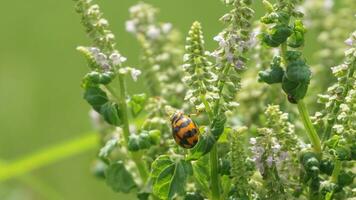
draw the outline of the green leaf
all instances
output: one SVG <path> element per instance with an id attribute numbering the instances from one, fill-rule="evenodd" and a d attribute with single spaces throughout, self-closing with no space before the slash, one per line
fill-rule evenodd
<path id="1" fill-rule="evenodd" d="M 291 81 L 285 76 L 284 75 L 282 82 L 282 88 L 287 95 L 288 95 L 296 101 L 300 100 L 304 98 L 307 92 L 308 87 L 309 83 L 300 83 L 292 81 Z"/>
<path id="2" fill-rule="evenodd" d="M 264 71 L 260 71 L 258 75 L 259 75 L 259 79 L 258 81 L 267 83 L 268 84 L 281 83 L 283 78 L 284 72 L 283 68 L 279 66 L 272 66 L 271 68 Z"/>
<path id="3" fill-rule="evenodd" d="M 130 107 L 132 113 L 135 118 L 144 108 L 144 104 L 145 105 L 147 99 L 147 95 L 144 93 L 140 94 L 136 94 L 132 96 L 128 103 L 128 104 Z"/>
<path id="4" fill-rule="evenodd" d="M 108 98 L 106 94 L 103 90 L 98 87 L 91 87 L 86 89 L 84 94 L 84 98 L 96 111 L 100 112 L 100 109 L 102 105 L 108 102 Z"/>
<path id="5" fill-rule="evenodd" d="M 120 192 L 129 193 L 132 189 L 137 188 L 137 185 L 134 180 L 132 176 L 127 170 L 124 165 L 122 161 L 118 161 L 118 162 L 111 164 L 108 168 L 106 172 L 106 183 L 116 192 Z"/>
<path id="6" fill-rule="evenodd" d="M 202 190 L 204 194 L 208 196 L 210 192 L 209 183 L 210 178 L 209 167 L 209 161 L 208 156 L 204 156 L 202 157 L 193 163 L 193 173 L 195 181 L 200 189 Z"/>
<path id="7" fill-rule="evenodd" d="M 274 25 L 276 26 L 272 27 L 270 32 L 268 33 L 263 33 L 262 36 L 262 41 L 266 44 L 271 47 L 277 47 L 286 41 L 291 34 L 293 33 L 291 29 L 291 28 L 286 25 Z"/>
<path id="8" fill-rule="evenodd" d="M 178 195 L 183 195 L 185 192 L 185 184 L 187 179 L 192 173 L 192 167 L 190 163 L 184 160 L 173 161 L 166 155 L 162 155 L 164 156 L 160 156 L 153 162 L 151 176 L 154 181 L 153 189 L 153 193 L 158 197 L 162 199 L 171 199 Z"/>
<path id="9" fill-rule="evenodd" d="M 211 132 L 213 136 L 214 136 L 216 141 L 220 140 L 219 139 L 219 138 L 224 131 L 224 126 L 226 122 L 227 119 L 225 115 L 224 114 L 220 114 L 214 118 L 211 126 Z"/>
<path id="10" fill-rule="evenodd" d="M 100 149 L 99 156 L 101 158 L 107 158 L 109 155 L 115 148 L 118 144 L 118 138 L 116 137 L 113 138 L 107 141 L 105 145 Z"/>
<path id="11" fill-rule="evenodd" d="M 304 35 L 306 31 L 306 30 L 301 20 L 297 20 L 294 22 L 293 33 L 289 39 L 288 40 L 288 46 L 295 48 L 298 48 L 304 45 Z"/>
<path id="12" fill-rule="evenodd" d="M 288 64 L 286 72 L 286 76 L 290 81 L 302 83 L 308 83 L 310 82 L 311 72 L 308 65 L 303 61 L 301 60 L 296 60 L 298 61 L 291 62 Z"/>
<path id="13" fill-rule="evenodd" d="M 345 170 L 341 171 L 339 176 L 338 177 L 338 184 L 340 188 L 341 186 L 341 188 L 348 185 L 352 184 L 354 179 L 356 175 L 351 171 L 343 171 Z"/>
<path id="14" fill-rule="evenodd" d="M 187 156 L 187 160 L 196 160 L 200 158 L 204 155 L 208 153 L 209 153 L 216 141 L 214 136 L 210 134 L 206 134 L 201 136 L 200 137 L 198 143 L 190 150 L 190 154 Z"/>
<path id="15" fill-rule="evenodd" d="M 106 122 L 110 124 L 115 126 L 119 126 L 121 123 L 119 112 L 120 112 L 117 104 L 112 102 L 108 102 L 101 106 L 100 113 L 103 117 Z"/>

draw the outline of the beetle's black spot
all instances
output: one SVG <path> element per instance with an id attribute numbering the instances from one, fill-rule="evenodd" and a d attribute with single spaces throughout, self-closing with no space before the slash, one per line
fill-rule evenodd
<path id="1" fill-rule="evenodd" d="M 180 128 L 185 128 L 186 127 L 192 122 L 191 119 L 187 118 L 187 120 L 181 124 L 180 124 L 179 128 L 182 129 Z"/>

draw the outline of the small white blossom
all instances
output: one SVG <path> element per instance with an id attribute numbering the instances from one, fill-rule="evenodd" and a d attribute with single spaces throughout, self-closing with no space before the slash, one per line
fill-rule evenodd
<path id="1" fill-rule="evenodd" d="M 165 23 L 162 25 L 162 29 L 163 33 L 167 34 L 169 32 L 172 30 L 172 24 L 170 23 Z"/>
<path id="2" fill-rule="evenodd" d="M 221 35 L 218 35 L 213 38 L 213 39 L 218 42 L 220 47 L 223 47 L 221 48 L 227 47 L 227 42 L 225 40 Z"/>
<path id="3" fill-rule="evenodd" d="M 137 81 L 138 77 L 141 73 L 141 71 L 137 69 L 133 68 L 131 70 L 131 76 L 134 81 Z"/>
<path id="4" fill-rule="evenodd" d="M 324 8 L 328 10 L 332 9 L 334 5 L 334 1 L 332 0 L 325 0 L 324 3 Z"/>
<path id="5" fill-rule="evenodd" d="M 344 41 L 346 45 L 351 46 L 353 46 L 354 40 L 353 42 L 352 38 L 348 38 L 348 39 Z"/>
<path id="6" fill-rule="evenodd" d="M 256 138 L 252 137 L 251 139 L 250 137 L 249 143 L 253 145 L 255 145 L 257 141 L 256 142 Z"/>
<path id="7" fill-rule="evenodd" d="M 100 49 L 95 47 L 91 47 L 87 49 L 94 55 L 92 56 L 95 56 L 100 53 Z"/>
<path id="8" fill-rule="evenodd" d="M 97 63 L 101 66 L 103 66 L 107 64 L 108 63 L 107 58 L 107 56 L 103 53 L 97 53 L 99 54 L 95 55 L 95 59 Z"/>
<path id="9" fill-rule="evenodd" d="M 148 28 L 147 33 L 146 33 L 149 38 L 155 40 L 153 39 L 157 39 L 160 35 L 160 29 L 159 29 L 153 25 L 150 25 Z"/>
<path id="10" fill-rule="evenodd" d="M 268 167 L 271 167 L 273 163 L 274 160 L 272 156 L 268 156 L 266 160 Z"/>
<path id="11" fill-rule="evenodd" d="M 128 58 L 124 57 L 118 53 L 112 53 L 109 58 L 115 66 L 118 65 L 119 65 L 126 61 L 127 59 Z"/>
<path id="12" fill-rule="evenodd" d="M 238 59 L 235 63 L 235 68 L 240 69 L 242 69 L 245 64 L 243 61 L 239 60 Z"/>
<path id="13" fill-rule="evenodd" d="M 136 22 L 133 20 L 128 20 L 128 22 L 127 20 L 125 24 L 126 30 L 126 31 L 132 33 L 136 33 L 137 29 L 136 31 Z"/>
<path id="14" fill-rule="evenodd" d="M 272 147 L 272 151 L 275 153 L 279 152 L 280 148 L 281 150 L 281 145 L 278 143 L 274 144 Z"/>
<path id="15" fill-rule="evenodd" d="M 98 21 L 98 25 L 101 26 L 107 27 L 109 24 L 107 20 L 103 18 L 102 18 Z"/>

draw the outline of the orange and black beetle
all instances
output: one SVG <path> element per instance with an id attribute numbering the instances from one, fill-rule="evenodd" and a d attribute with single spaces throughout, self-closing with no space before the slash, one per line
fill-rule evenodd
<path id="1" fill-rule="evenodd" d="M 181 111 L 177 111 L 176 113 L 172 115 L 171 119 L 172 131 L 173 136 L 177 144 L 178 144 L 184 148 L 193 148 L 196 144 L 198 142 L 199 136 L 199 130 L 196 124 L 187 116 Z"/>

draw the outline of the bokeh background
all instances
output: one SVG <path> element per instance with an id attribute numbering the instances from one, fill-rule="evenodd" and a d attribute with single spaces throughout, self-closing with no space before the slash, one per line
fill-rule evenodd
<path id="1" fill-rule="evenodd" d="M 0 8 L 0 156 L 1 162 L 8 163 L 50 146 L 69 141 L 91 134 L 92 127 L 88 115 L 89 107 L 82 97 L 82 90 L 80 86 L 81 77 L 87 72 L 85 60 L 75 49 L 77 45 L 88 45 L 89 41 L 86 37 L 78 15 L 74 11 L 74 2 L 69 0 L 47 0 L 27 1 L 14 0 L 2 2 Z M 88 200 L 101 199 L 135 199 L 132 197 L 115 193 L 100 180 L 90 174 L 90 165 L 97 152 L 96 146 L 79 154 L 42 167 L 31 172 L 24 177 L 16 177 L 0 183 L 0 200 L 19 199 L 23 200 L 32 199 L 49 199 L 53 197 L 69 200 L 84 199 Z M 212 39 L 223 27 L 217 19 L 227 10 L 218 0 L 146 0 L 152 4 L 160 8 L 160 20 L 170 22 L 185 34 L 194 20 L 199 20 L 203 26 L 208 49 L 212 49 L 216 46 Z M 97 0 L 110 23 L 111 28 L 117 37 L 118 47 L 123 55 L 129 58 L 128 64 L 132 66 L 138 66 L 138 56 L 140 51 L 137 43 L 133 36 L 125 32 L 124 22 L 128 17 L 128 8 L 138 2 L 134 0 Z M 130 92 L 140 91 L 144 90 L 144 84 L 140 83 L 130 84 Z M 256 5 L 257 15 L 261 15 L 260 5 Z M 313 41 L 313 32 L 307 36 L 309 41 Z M 308 51 L 312 52 L 316 45 L 312 44 Z"/>

